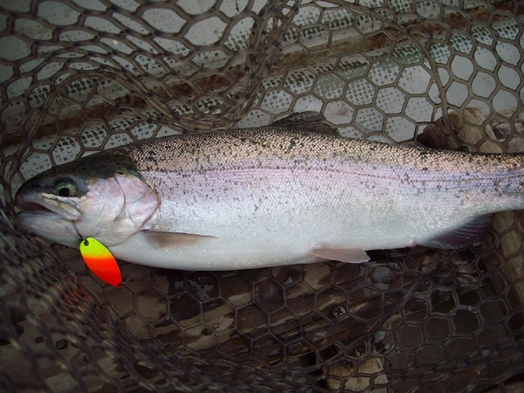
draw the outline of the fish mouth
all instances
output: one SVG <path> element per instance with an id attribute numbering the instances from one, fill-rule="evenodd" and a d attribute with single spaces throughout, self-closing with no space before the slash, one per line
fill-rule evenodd
<path id="1" fill-rule="evenodd" d="M 58 203 L 49 203 L 47 199 L 39 196 L 31 195 L 17 195 L 16 202 L 21 211 L 17 213 L 17 220 L 23 227 L 37 235 L 50 241 L 72 247 L 77 247 L 79 243 L 78 234 L 75 227 L 74 220 L 69 219 L 76 217 L 71 212 L 71 208 L 61 209 Z"/>
<path id="2" fill-rule="evenodd" d="M 66 200 L 66 199 L 49 194 L 42 193 L 40 194 L 20 194 L 16 196 L 16 204 L 24 213 L 31 214 L 44 214 L 56 216 L 68 221 L 75 221 L 81 218 L 81 213 L 71 201 Z"/>
<path id="3" fill-rule="evenodd" d="M 24 200 L 24 199 L 20 198 L 20 200 L 17 199 L 17 204 L 20 209 L 26 212 L 43 212 L 43 213 L 47 212 L 56 214 L 51 210 L 39 203 Z"/>

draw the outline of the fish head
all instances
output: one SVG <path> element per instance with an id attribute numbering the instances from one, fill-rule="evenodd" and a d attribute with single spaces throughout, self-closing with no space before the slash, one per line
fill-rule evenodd
<path id="1" fill-rule="evenodd" d="M 93 237 L 107 246 L 118 245 L 140 230 L 153 215 L 159 205 L 156 194 L 143 182 L 132 161 L 126 157 L 105 153 L 99 153 L 74 162 L 56 167 L 29 180 L 17 191 L 16 203 L 21 210 L 17 215 L 18 220 L 27 230 L 51 241 L 73 247 L 79 246 L 80 238 Z"/>

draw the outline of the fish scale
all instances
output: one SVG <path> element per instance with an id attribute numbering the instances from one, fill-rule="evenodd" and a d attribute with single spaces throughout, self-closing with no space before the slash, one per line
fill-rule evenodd
<path id="1" fill-rule="evenodd" d="M 128 239 L 115 243 L 108 232 L 105 238 L 114 256 L 129 261 L 153 266 L 207 270 L 237 269 L 334 259 L 349 262 L 367 261 L 365 250 L 398 248 L 418 244 L 441 247 L 458 247 L 479 234 L 488 222 L 486 216 L 495 211 L 523 209 L 524 172 L 522 155 L 486 155 L 398 146 L 347 139 L 328 132 L 314 132 L 317 122 L 312 118 L 310 124 L 295 126 L 288 119 L 269 127 L 225 130 L 204 134 L 183 134 L 120 147 L 86 159 L 106 163 L 108 172 L 124 164 L 130 184 L 143 183 L 153 191 L 158 203 L 150 206 L 151 214 L 130 226 Z M 54 170 L 82 178 L 89 161 L 77 164 L 73 163 Z M 97 179 L 87 179 L 86 188 Z M 36 191 L 25 184 L 24 190 Z"/>

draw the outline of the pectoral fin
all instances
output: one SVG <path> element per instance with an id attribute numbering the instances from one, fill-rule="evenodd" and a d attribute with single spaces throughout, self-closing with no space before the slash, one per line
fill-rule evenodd
<path id="1" fill-rule="evenodd" d="M 370 260 L 369 256 L 364 250 L 358 249 L 348 249 L 333 247 L 321 247 L 313 249 L 311 253 L 315 256 L 329 260 L 334 260 L 351 263 L 357 263 L 366 262 Z"/>
<path id="2" fill-rule="evenodd" d="M 202 241 L 206 239 L 211 239 L 216 237 L 210 236 L 206 236 L 195 234 L 182 233 L 160 232 L 147 230 L 142 232 L 143 236 L 148 243 L 157 248 L 170 248 L 185 245 L 193 244 L 197 242 Z"/>

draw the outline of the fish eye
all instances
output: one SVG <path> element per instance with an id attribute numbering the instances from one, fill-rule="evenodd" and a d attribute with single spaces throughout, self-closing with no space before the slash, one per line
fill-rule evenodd
<path id="1" fill-rule="evenodd" d="M 54 189 L 56 195 L 63 197 L 71 197 L 75 196 L 77 192 L 76 187 L 71 181 L 66 180 L 62 180 L 57 182 Z"/>

